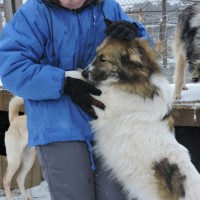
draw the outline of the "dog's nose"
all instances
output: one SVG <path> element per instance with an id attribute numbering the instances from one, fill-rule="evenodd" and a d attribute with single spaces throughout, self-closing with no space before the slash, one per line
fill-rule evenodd
<path id="1" fill-rule="evenodd" d="M 199 80 L 199 78 L 192 78 L 192 82 L 195 83 L 197 83 Z"/>
<path id="2" fill-rule="evenodd" d="M 87 70 L 83 70 L 82 72 L 82 76 L 87 79 L 89 75 L 89 74 Z"/>

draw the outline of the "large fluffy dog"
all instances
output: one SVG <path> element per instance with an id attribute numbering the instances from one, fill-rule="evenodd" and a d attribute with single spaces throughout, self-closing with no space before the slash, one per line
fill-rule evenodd
<path id="1" fill-rule="evenodd" d="M 181 98 L 181 93 L 182 89 L 187 89 L 186 85 L 185 84 L 185 76 L 186 66 L 189 65 L 189 71 L 191 72 L 192 78 L 192 82 L 199 82 L 200 78 L 200 4 L 196 4 L 188 7 L 184 10 L 183 11 L 179 17 L 179 19 L 175 30 L 174 51 L 176 60 L 175 75 L 174 77 L 175 81 L 175 96 L 176 100 Z"/>
<path id="2" fill-rule="evenodd" d="M 92 121 L 92 126 L 95 133 L 95 138 L 96 144 L 95 149 L 95 153 L 103 159 L 106 168 L 111 169 L 113 177 L 117 179 L 123 186 L 128 195 L 128 199 L 147 200 L 200 200 L 200 176 L 196 169 L 191 162 L 188 150 L 176 141 L 174 133 L 173 120 L 171 116 L 173 93 L 170 85 L 161 74 L 153 51 L 149 46 L 147 42 L 141 39 L 137 39 L 130 42 L 119 41 L 113 38 L 107 38 L 100 46 L 97 50 L 96 58 L 88 68 L 82 72 L 82 75 L 101 89 L 102 95 L 97 98 L 107 106 L 105 111 L 95 108 L 98 115 L 98 119 Z"/>
<path id="3" fill-rule="evenodd" d="M 17 178 L 17 182 L 24 200 L 28 200 L 29 198 L 24 185 L 26 176 L 32 167 L 36 156 L 35 149 L 27 146 L 28 140 L 28 133 L 26 123 L 26 115 L 19 115 L 20 108 L 23 106 L 23 99 L 19 97 L 15 97 L 13 98 L 12 98 L 9 104 L 9 116 L 10 126 L 8 130 L 5 134 L 5 143 L 6 147 L 7 157 L 8 164 L 6 173 L 3 179 L 3 183 L 7 200 L 11 200 L 12 196 L 10 188 L 10 184 L 13 176 L 16 172 L 20 165 L 23 161 L 23 165 L 21 170 Z"/>

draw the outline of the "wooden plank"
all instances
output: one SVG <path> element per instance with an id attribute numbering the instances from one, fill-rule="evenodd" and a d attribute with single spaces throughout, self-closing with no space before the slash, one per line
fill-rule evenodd
<path id="1" fill-rule="evenodd" d="M 196 127 L 200 127 L 200 100 L 195 100 L 197 101 L 186 101 L 174 102 L 173 106 L 172 115 L 174 119 L 175 123 L 175 126 L 183 126 Z"/>
<path id="2" fill-rule="evenodd" d="M 0 110 L 3 111 L 8 111 L 8 107 L 10 99 L 14 96 L 13 95 L 7 91 L 3 89 L 1 90 L 0 88 Z"/>
<path id="3" fill-rule="evenodd" d="M 200 110 L 198 109 L 199 110 L 189 109 L 179 109 L 175 108 L 174 110 L 173 108 L 172 115 L 173 117 L 175 122 L 175 126 L 179 126 L 200 127 Z"/>
<path id="4" fill-rule="evenodd" d="M 6 22 L 7 22 L 12 18 L 13 14 L 12 5 L 12 1 L 11 0 L 7 0 L 4 2 L 5 6 L 5 12 Z"/>
<path id="5" fill-rule="evenodd" d="M 24 3 L 23 2 L 22 0 L 15 0 L 15 7 L 17 11 L 19 8 L 20 7 L 22 7 L 20 6 Z"/>
<path id="6" fill-rule="evenodd" d="M 0 32 L 2 30 L 3 26 L 3 19 L 1 13 L 0 14 Z"/>

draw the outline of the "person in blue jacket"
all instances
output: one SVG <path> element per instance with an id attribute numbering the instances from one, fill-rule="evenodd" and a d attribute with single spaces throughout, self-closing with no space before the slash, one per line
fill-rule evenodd
<path id="1" fill-rule="evenodd" d="M 58 200 L 125 200 L 126 196 L 118 182 L 109 178 L 109 172 L 102 167 L 100 158 L 93 158 L 91 141 L 93 140 L 93 134 L 89 124 L 90 120 L 98 117 L 91 106 L 96 106 L 102 109 L 106 109 L 103 103 L 96 100 L 93 95 L 100 95 L 101 91 L 84 81 L 70 77 L 71 73 L 76 72 L 79 67 L 83 69 L 95 58 L 95 49 L 104 39 L 108 34 L 121 40 L 130 40 L 136 37 L 143 37 L 151 42 L 149 37 L 143 25 L 138 22 L 133 22 L 122 10 L 119 4 L 114 0 L 106 0 L 102 1 L 94 0 L 28 0 L 16 13 L 10 21 L 4 28 L 0 37 L 0 75 L 3 85 L 6 89 L 14 94 L 24 98 L 27 117 L 28 137 L 28 145 L 36 147 L 36 151 L 40 162 L 44 178 L 48 183 L 51 199 Z"/>

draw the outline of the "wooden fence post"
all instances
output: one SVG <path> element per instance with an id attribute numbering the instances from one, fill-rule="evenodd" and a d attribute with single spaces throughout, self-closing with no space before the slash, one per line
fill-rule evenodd
<path id="1" fill-rule="evenodd" d="M 166 14 L 167 14 L 166 8 L 167 0 L 162 0 L 162 20 L 160 26 L 160 41 L 162 41 L 163 45 L 163 67 L 167 67 L 167 18 Z"/>
<path id="2" fill-rule="evenodd" d="M 16 11 L 16 9 L 17 11 L 22 4 L 23 4 L 23 0 L 15 0 L 15 9 L 14 14 Z"/>
<path id="3" fill-rule="evenodd" d="M 4 2 L 5 8 L 5 12 L 6 22 L 8 22 L 13 16 L 13 15 L 22 4 L 22 0 L 5 0 Z"/>
<path id="4" fill-rule="evenodd" d="M 13 14 L 12 6 L 12 2 L 11 1 L 13 0 L 8 0 L 4 1 L 5 8 L 5 12 L 6 22 L 7 22 L 12 18 Z"/>
<path id="5" fill-rule="evenodd" d="M 4 4 L 2 3 L 0 3 L 0 32 L 2 30 L 3 24 L 3 20 L 2 13 L 4 10 Z"/>
<path id="6" fill-rule="evenodd" d="M 0 14 L 0 31 L 2 30 L 3 24 L 2 26 L 3 22 L 3 21 L 1 13 Z"/>

